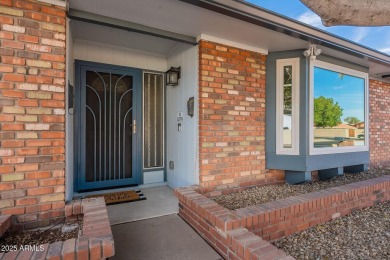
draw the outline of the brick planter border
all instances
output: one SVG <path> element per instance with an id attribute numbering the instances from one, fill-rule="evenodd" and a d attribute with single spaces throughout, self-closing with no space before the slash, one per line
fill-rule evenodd
<path id="1" fill-rule="evenodd" d="M 90 198 L 71 202 L 65 206 L 65 214 L 67 218 L 77 217 L 83 214 L 83 220 L 82 235 L 75 239 L 71 239 L 64 241 L 60 241 L 50 244 L 43 244 L 44 250 L 35 252 L 31 251 L 14 251 L 6 253 L 0 253 L 0 259 L 48 259 L 52 260 L 57 259 L 69 260 L 74 259 L 88 259 L 92 260 L 96 259 L 105 259 L 114 255 L 114 241 L 108 217 L 106 206 L 103 198 Z M 5 232 L 3 226 L 10 228 L 10 218 L 3 216 L 0 219 L 0 230 Z"/>
<path id="2" fill-rule="evenodd" d="M 286 258 L 285 254 L 267 242 L 275 240 L 309 228 L 336 218 L 390 199 L 390 174 L 381 177 L 300 195 L 263 204 L 239 209 L 231 211 L 223 207 L 212 200 L 199 193 L 197 185 L 175 190 L 175 194 L 179 200 L 179 215 L 185 220 L 211 245 L 226 259 L 281 259 Z"/>

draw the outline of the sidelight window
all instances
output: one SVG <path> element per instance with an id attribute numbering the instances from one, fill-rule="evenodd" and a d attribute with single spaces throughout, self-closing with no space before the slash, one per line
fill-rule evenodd
<path id="1" fill-rule="evenodd" d="M 294 58 L 292 59 L 283 59 L 277 60 L 276 85 L 276 128 L 277 126 L 276 135 L 276 150 L 277 154 L 288 154 L 295 155 L 299 154 L 299 58 Z"/>
<path id="2" fill-rule="evenodd" d="M 164 167 L 164 79 L 162 74 L 150 73 L 144 73 L 144 144 L 143 146 L 144 168 L 159 168 Z"/>

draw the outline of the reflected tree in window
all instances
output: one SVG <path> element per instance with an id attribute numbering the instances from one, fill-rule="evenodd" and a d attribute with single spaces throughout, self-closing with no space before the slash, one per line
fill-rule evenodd
<path id="1" fill-rule="evenodd" d="M 343 114 L 343 109 L 339 106 L 338 102 L 334 102 L 333 98 L 326 98 L 322 96 L 319 97 L 314 99 L 314 123 L 315 127 L 334 127 L 340 124 L 341 122 L 341 118 Z"/>
<path id="2" fill-rule="evenodd" d="M 292 66 L 285 66 L 284 69 L 284 84 L 283 82 L 284 88 L 284 114 L 288 114 L 291 115 L 292 105 Z"/>
<path id="3" fill-rule="evenodd" d="M 361 120 L 356 117 L 352 116 L 350 116 L 345 118 L 344 117 L 344 122 L 345 122 L 350 125 L 354 125 L 359 123 L 362 122 Z"/>

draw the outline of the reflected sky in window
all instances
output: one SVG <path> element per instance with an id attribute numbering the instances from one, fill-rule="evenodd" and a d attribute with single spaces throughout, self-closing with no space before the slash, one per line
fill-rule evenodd
<path id="1" fill-rule="evenodd" d="M 364 79 L 353 76 L 316 67 L 314 69 L 314 98 L 317 98 L 321 96 L 328 98 L 333 98 L 334 102 L 338 102 L 339 106 L 343 109 L 342 122 L 347 117 L 356 117 L 362 122 L 364 122 Z"/>

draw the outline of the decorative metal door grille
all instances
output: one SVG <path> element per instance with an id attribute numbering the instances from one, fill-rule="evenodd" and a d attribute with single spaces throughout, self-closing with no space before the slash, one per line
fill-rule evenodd
<path id="1" fill-rule="evenodd" d="M 144 76 L 144 168 L 155 168 L 164 166 L 164 116 L 164 85 L 163 76 L 160 74 L 145 73 Z"/>
<path id="2" fill-rule="evenodd" d="M 135 120 L 133 125 L 133 76 L 91 71 L 86 71 L 85 130 L 85 174 L 86 182 L 94 182 L 116 180 L 132 178 L 132 135 L 136 130 Z"/>

